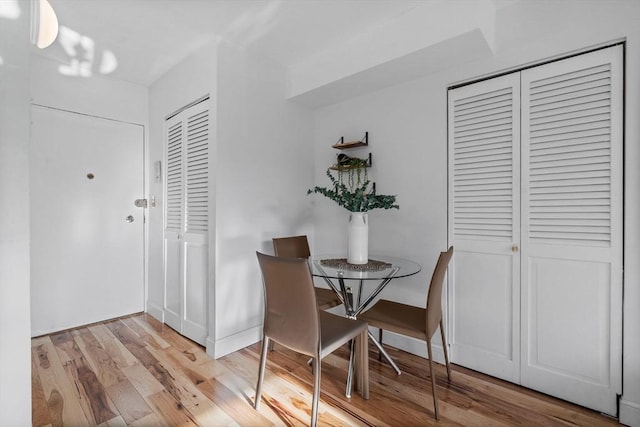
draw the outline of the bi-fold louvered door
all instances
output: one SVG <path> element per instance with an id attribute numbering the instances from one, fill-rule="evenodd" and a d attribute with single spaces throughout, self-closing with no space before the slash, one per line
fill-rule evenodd
<path id="1" fill-rule="evenodd" d="M 210 173 L 209 140 L 210 128 L 208 99 L 195 104 L 166 120 L 166 135 L 165 224 L 164 253 L 165 275 L 165 291 L 164 314 L 165 322 L 184 335 L 199 343 L 204 345 L 207 337 L 207 295 L 209 224 L 209 185 Z"/>
<path id="2" fill-rule="evenodd" d="M 520 273 L 520 256 L 514 249 L 519 246 L 520 193 L 519 152 L 520 146 L 519 75 L 515 74 L 450 91 L 449 120 L 450 147 L 449 186 L 450 241 L 455 246 L 454 281 L 450 289 L 452 308 L 451 313 L 452 355 L 458 363 L 513 382 L 519 380 L 519 287 L 513 286 Z"/>
<path id="3" fill-rule="evenodd" d="M 615 46 L 451 90 L 449 94 L 449 240 L 457 248 L 449 295 L 452 358 L 455 362 L 615 416 L 621 384 L 622 239 L 622 47 Z"/>

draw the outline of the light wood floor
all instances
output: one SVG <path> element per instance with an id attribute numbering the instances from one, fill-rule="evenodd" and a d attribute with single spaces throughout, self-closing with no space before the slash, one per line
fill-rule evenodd
<path id="1" fill-rule="evenodd" d="M 148 315 L 140 314 L 32 339 L 33 426 L 74 426 L 222 426 L 226 425 L 257 426 L 270 425 L 301 426 L 309 423 L 312 386 L 312 375 L 306 358 L 277 346 L 270 356 L 264 385 L 263 404 L 259 413 L 252 408 L 261 345 L 256 344 L 217 360 L 209 359 L 202 347 L 186 339 Z M 616 421 L 588 410 L 457 366 L 453 366 L 452 383 L 447 383 L 444 366 L 436 365 L 441 421 L 434 421 L 430 381 L 425 360 L 401 351 L 388 349 L 403 372 L 399 377 L 388 366 L 378 362 L 375 350 L 370 353 L 371 399 L 365 402 L 356 392 L 350 400 L 344 397 L 347 352 L 344 348 L 323 360 L 321 401 L 319 409 L 319 425 L 411 426 L 416 425 L 461 426 L 552 425 L 590 425 L 595 426 L 618 425 Z"/>

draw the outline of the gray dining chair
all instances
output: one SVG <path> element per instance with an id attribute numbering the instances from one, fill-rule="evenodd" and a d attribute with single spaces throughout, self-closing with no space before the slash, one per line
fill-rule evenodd
<path id="1" fill-rule="evenodd" d="M 367 321 L 371 326 L 426 341 L 428 355 L 434 405 L 435 418 L 439 420 L 439 410 L 436 389 L 436 383 L 433 368 L 431 340 L 439 326 L 442 341 L 448 381 L 451 382 L 451 374 L 442 315 L 442 290 L 445 274 L 454 251 L 453 245 L 445 252 L 441 252 L 433 273 L 427 295 L 426 308 L 417 307 L 388 300 L 381 300 L 375 303 L 370 309 L 359 315 L 358 319 Z"/>
<path id="2" fill-rule="evenodd" d="M 256 252 L 262 274 L 265 298 L 265 306 L 261 355 L 254 407 L 259 410 L 269 342 L 274 341 L 296 352 L 311 357 L 314 379 L 311 418 L 311 426 L 316 426 L 318 413 L 318 404 L 320 391 L 321 359 L 355 338 L 356 344 L 357 385 L 364 399 L 369 399 L 368 354 L 368 326 L 366 322 L 339 316 L 317 309 L 312 278 L 307 262 L 302 258 L 288 258 L 276 257 Z M 350 378 L 354 355 L 351 351 L 348 377 Z M 347 395 L 351 394 L 349 381 Z"/>
<path id="3" fill-rule="evenodd" d="M 297 236 L 274 238 L 272 240 L 275 255 L 280 257 L 295 258 L 303 258 L 308 259 L 310 256 L 310 252 L 307 235 L 299 235 Z M 341 301 L 333 290 L 319 287 L 315 287 L 316 299 L 319 310 L 325 310 L 340 305 Z"/>

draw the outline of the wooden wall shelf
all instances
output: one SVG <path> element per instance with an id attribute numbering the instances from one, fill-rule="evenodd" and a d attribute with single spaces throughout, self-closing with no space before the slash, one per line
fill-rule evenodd
<path id="1" fill-rule="evenodd" d="M 338 143 L 332 145 L 332 149 L 333 148 L 341 150 L 368 146 L 368 132 L 365 132 L 365 135 L 363 139 L 359 141 L 344 142 L 344 137 L 341 137 Z"/>
<path id="2" fill-rule="evenodd" d="M 351 170 L 351 169 L 368 168 L 372 166 L 372 153 L 369 153 L 366 165 L 362 166 L 362 165 L 353 166 L 351 165 L 341 165 L 337 164 L 331 165 L 329 169 L 341 172 Z"/>

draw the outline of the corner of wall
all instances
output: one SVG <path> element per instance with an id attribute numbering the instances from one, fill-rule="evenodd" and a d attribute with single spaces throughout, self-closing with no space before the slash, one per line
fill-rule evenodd
<path id="1" fill-rule="evenodd" d="M 149 301 L 147 301 L 147 308 L 146 312 L 159 321 L 164 323 L 164 313 L 162 307 L 161 307 L 154 303 Z"/>
<path id="2" fill-rule="evenodd" d="M 260 325 L 240 332 L 224 338 L 215 341 L 210 343 L 209 338 L 207 340 L 207 353 L 216 359 L 246 347 L 255 343 L 262 339 L 262 326 Z"/>
<path id="3" fill-rule="evenodd" d="M 23 14 L 15 19 L 0 18 L 0 38 L 2 42 L 2 65 L 0 69 L 0 159 L 0 258 L 0 424 L 10 426 L 25 426 L 31 424 L 31 405 L 30 280 L 30 236 L 29 157 L 30 137 L 29 38 L 31 7 L 29 2 L 20 2 Z"/>
<path id="4" fill-rule="evenodd" d="M 632 427 L 640 427 L 640 407 L 637 403 L 631 402 L 621 399 L 620 401 L 619 418 L 619 422 L 624 425 Z"/>

